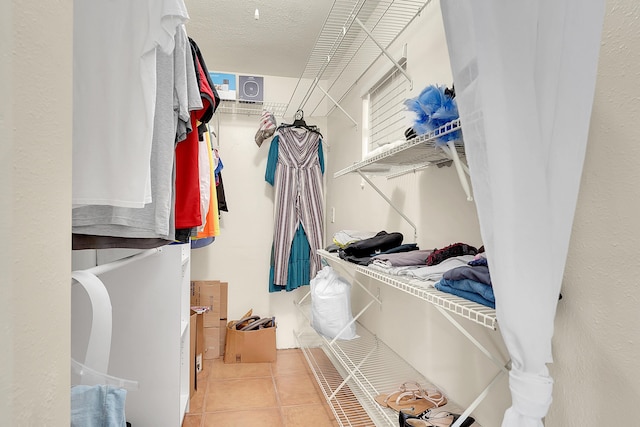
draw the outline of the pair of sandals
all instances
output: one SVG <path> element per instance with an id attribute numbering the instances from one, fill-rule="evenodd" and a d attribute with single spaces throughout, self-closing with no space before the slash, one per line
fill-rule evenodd
<path id="1" fill-rule="evenodd" d="M 424 413 L 432 408 L 442 406 L 447 403 L 446 397 L 439 391 L 435 389 L 424 389 L 418 382 L 410 381 L 402 384 L 394 391 L 390 393 L 378 395 L 375 399 L 378 404 L 384 407 L 388 407 L 397 411 L 407 413 L 405 414 L 416 416 Z"/>
<path id="2" fill-rule="evenodd" d="M 449 427 L 459 419 L 460 415 L 451 413 L 446 411 L 432 412 L 434 410 L 430 409 L 416 416 L 401 412 L 399 414 L 399 427 Z M 460 427 L 470 427 L 475 421 L 473 417 L 468 417 L 461 423 Z"/>

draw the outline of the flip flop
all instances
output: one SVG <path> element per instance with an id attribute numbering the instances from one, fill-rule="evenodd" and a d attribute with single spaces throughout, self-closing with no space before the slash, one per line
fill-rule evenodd
<path id="1" fill-rule="evenodd" d="M 408 381 L 403 383 L 395 390 L 389 393 L 385 394 L 381 394 L 375 397 L 376 402 L 383 407 L 389 407 L 389 403 L 396 400 L 398 397 L 404 393 L 416 391 L 417 392 L 421 389 L 421 385 L 414 381 Z"/>
<path id="2" fill-rule="evenodd" d="M 431 389 L 429 390 L 420 388 L 419 390 L 408 391 L 397 396 L 395 402 L 389 402 L 388 406 L 399 412 L 402 411 L 411 415 L 418 415 L 432 408 L 442 406 L 446 404 L 447 400 L 441 392 L 435 389 Z"/>
<path id="3" fill-rule="evenodd" d="M 395 401 L 389 402 L 388 406 L 399 412 L 404 412 L 411 415 L 418 415 L 432 408 L 442 406 L 446 404 L 447 400 L 441 392 L 435 389 L 429 390 L 421 389 L 417 391 L 409 391 L 397 396 Z"/>

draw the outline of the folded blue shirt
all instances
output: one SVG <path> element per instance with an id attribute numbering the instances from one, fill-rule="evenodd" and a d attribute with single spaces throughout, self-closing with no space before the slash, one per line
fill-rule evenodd
<path id="1" fill-rule="evenodd" d="M 434 285 L 436 289 L 452 294 L 495 309 L 495 297 L 491 286 L 468 279 L 460 280 L 448 280 L 443 278 Z"/>

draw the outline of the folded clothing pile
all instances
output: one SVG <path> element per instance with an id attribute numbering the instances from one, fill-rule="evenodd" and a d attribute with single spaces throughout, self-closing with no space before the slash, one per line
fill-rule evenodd
<path id="1" fill-rule="evenodd" d="M 467 299 L 495 309 L 495 298 L 492 285 L 487 261 L 483 254 L 479 254 L 466 265 L 454 268 L 444 273 L 442 279 L 433 286 L 437 289 Z"/>

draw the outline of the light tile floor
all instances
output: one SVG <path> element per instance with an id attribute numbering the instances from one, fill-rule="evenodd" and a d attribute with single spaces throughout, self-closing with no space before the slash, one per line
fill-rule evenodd
<path id="1" fill-rule="evenodd" d="M 246 426 L 269 427 L 334 427 L 339 426 L 325 400 L 310 370 L 302 352 L 298 349 L 278 350 L 276 363 L 226 364 L 220 359 L 204 361 L 204 370 L 198 377 L 198 389 L 190 401 L 190 410 L 185 417 L 182 427 L 235 427 Z"/>

